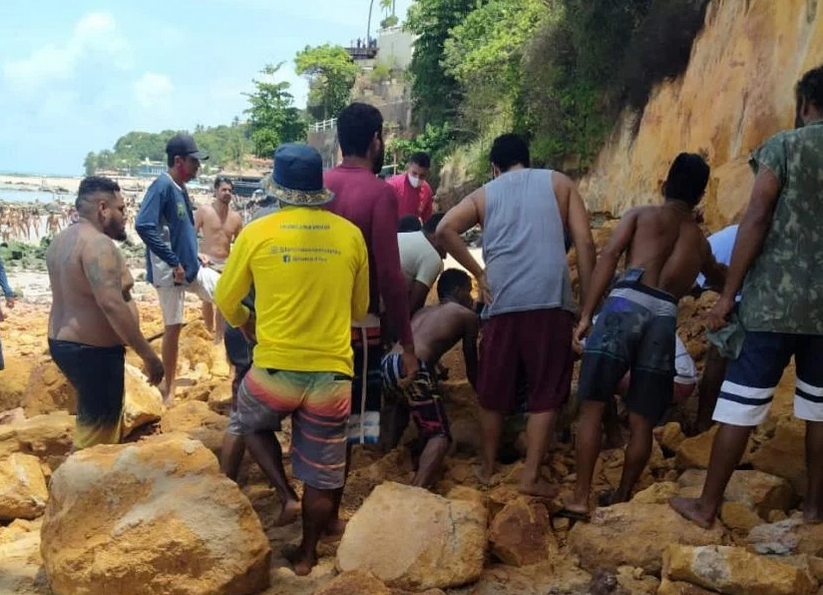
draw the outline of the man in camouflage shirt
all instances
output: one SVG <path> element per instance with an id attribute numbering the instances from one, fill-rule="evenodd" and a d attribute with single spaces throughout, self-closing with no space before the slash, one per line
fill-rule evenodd
<path id="1" fill-rule="evenodd" d="M 797 376 L 793 413 L 806 422 L 806 454 L 808 481 L 804 502 L 804 520 L 809 523 L 823 522 L 823 367 L 818 362 L 823 356 L 823 231 L 820 226 L 823 213 L 823 65 L 806 73 L 797 85 L 797 129 L 776 134 L 752 155 L 751 164 L 756 176 L 750 202 L 739 229 L 723 292 L 709 315 L 708 327 L 715 330 L 726 326 L 735 304 L 735 294 L 743 285 L 740 320 L 746 333 L 739 359 L 730 362 L 713 417 L 721 425 L 715 438 L 706 480 L 700 499 L 673 498 L 670 504 L 685 517 L 708 528 L 716 518 L 729 479 L 742 457 L 752 428 L 765 421 L 775 390 L 791 357 L 795 356 Z"/>

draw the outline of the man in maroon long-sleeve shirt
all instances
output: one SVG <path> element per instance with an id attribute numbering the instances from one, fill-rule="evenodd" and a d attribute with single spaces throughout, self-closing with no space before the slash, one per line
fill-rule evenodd
<path id="1" fill-rule="evenodd" d="M 391 335 L 398 338 L 403 347 L 402 360 L 404 376 L 408 378 L 416 375 L 419 366 L 413 346 L 407 288 L 400 261 L 397 237 L 399 219 L 397 197 L 393 189 L 375 175 L 383 168 L 384 148 L 382 135 L 383 117 L 375 107 L 360 103 L 353 103 L 340 112 L 337 119 L 338 137 L 343 157 L 341 165 L 325 173 L 324 184 L 336 197 L 326 208 L 359 226 L 368 248 L 370 275 L 370 300 L 369 315 L 365 321 L 353 321 L 352 338 L 355 374 L 352 388 L 352 413 L 349 424 L 349 443 L 374 443 L 379 438 L 382 379 L 380 364 L 383 356 L 380 322 L 382 304 Z M 342 534 L 343 524 L 336 515 L 342 493 L 341 489 L 328 533 L 335 535 Z"/>

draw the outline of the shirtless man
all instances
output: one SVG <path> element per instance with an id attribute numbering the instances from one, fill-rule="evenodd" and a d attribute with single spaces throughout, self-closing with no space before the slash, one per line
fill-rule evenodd
<path id="1" fill-rule="evenodd" d="M 34 239 L 39 242 L 40 238 L 40 213 L 38 207 L 32 207 L 30 211 L 31 215 L 32 225 L 34 231 L 35 237 Z"/>
<path id="2" fill-rule="evenodd" d="M 458 269 L 449 269 L 441 275 L 437 288 L 440 304 L 420 309 L 411 320 L 415 349 L 419 362 L 419 372 L 412 383 L 404 382 L 401 378 L 400 347 L 386 355 L 382 362 L 382 370 L 385 389 L 408 401 L 423 447 L 413 485 L 428 488 L 435 483 L 451 442 L 448 419 L 437 385 L 436 367 L 442 355 L 462 339 L 467 376 L 472 386 L 476 385 L 478 359 L 477 352 L 477 341 L 479 330 L 479 322 L 471 295 L 472 286 L 471 279 L 466 273 Z"/>
<path id="3" fill-rule="evenodd" d="M 4 206 L 0 211 L 0 237 L 3 243 L 8 243 L 11 238 L 11 219 L 9 207 Z"/>
<path id="4" fill-rule="evenodd" d="M 593 273 L 591 290 L 586 296 L 574 337 L 577 347 L 591 329 L 592 333 L 586 342 L 578 390 L 580 405 L 580 423 L 577 436 L 577 482 L 575 492 L 558 515 L 580 520 L 588 520 L 590 488 L 595 465 L 600 451 L 603 415 L 625 373 L 631 369 L 630 385 L 625 400 L 629 413 L 630 436 L 620 486 L 603 501 L 610 504 L 627 501 L 636 482 L 648 462 L 652 444 L 652 431 L 672 402 L 677 310 L 678 300 L 690 291 L 701 270 L 713 284 L 720 285 L 725 277 L 725 267 L 716 262 L 708 242 L 695 220 L 692 210 L 700 202 L 709 178 L 710 168 L 700 155 L 681 153 L 672 164 L 663 191 L 666 200 L 663 206 L 645 206 L 630 210 L 622 219 L 600 256 Z M 626 269 L 607 299 L 592 330 L 592 315 L 613 277 L 620 257 L 626 252 Z"/>
<path id="5" fill-rule="evenodd" d="M 75 450 L 105 443 L 116 443 L 120 441 L 124 388 L 125 344 L 131 346 L 144 362 L 144 370 L 151 384 L 156 386 L 162 380 L 164 372 L 162 363 L 140 331 L 137 309 L 130 296 L 134 281 L 119 250 L 111 239 L 121 241 L 126 238 L 124 223 L 124 203 L 117 183 L 107 178 L 93 176 L 84 179 L 80 185 L 76 204 L 80 217 L 78 224 L 69 227 L 53 239 L 46 255 L 52 293 L 52 305 L 49 324 L 49 345 L 52 358 L 78 392 L 78 412 L 73 440 Z"/>
<path id="6" fill-rule="evenodd" d="M 46 225 L 48 230 L 48 234 L 52 236 L 52 237 L 58 234 L 60 230 L 60 220 L 58 214 L 52 210 L 49 215 L 47 219 Z"/>
<path id="7" fill-rule="evenodd" d="M 233 195 L 233 184 L 228 178 L 217 176 L 214 183 L 214 200 L 212 205 L 199 207 L 195 213 L 195 226 L 199 236 L 202 231 L 202 238 L 200 252 L 206 255 L 209 261 L 207 265 L 221 273 L 230 251 L 230 247 L 244 225 L 240 214 L 230 208 Z M 224 330 L 224 321 L 219 311 L 214 309 L 212 303 L 203 300 L 202 311 L 206 326 L 213 334 L 215 343 L 222 343 Z"/>
<path id="8" fill-rule="evenodd" d="M 20 231 L 23 240 L 31 240 L 31 217 L 29 209 L 24 207 L 20 211 Z"/>

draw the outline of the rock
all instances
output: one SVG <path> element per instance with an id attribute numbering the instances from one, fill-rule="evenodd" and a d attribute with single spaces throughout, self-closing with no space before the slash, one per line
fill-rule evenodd
<path id="1" fill-rule="evenodd" d="M 503 484 L 497 486 L 490 491 L 486 493 L 489 512 L 491 518 L 496 517 L 505 507 L 510 502 L 518 498 L 522 495 L 515 486 Z"/>
<path id="2" fill-rule="evenodd" d="M 181 367 L 185 367 L 185 362 L 188 362 L 190 368 L 193 369 L 200 363 L 205 364 L 207 370 L 213 366 L 215 352 L 214 345 L 211 333 L 207 330 L 202 320 L 197 319 L 183 327 L 181 332 L 179 346 L 179 358 L 181 362 Z"/>
<path id="3" fill-rule="evenodd" d="M 657 578 L 644 574 L 643 568 L 634 568 L 623 566 L 618 569 L 616 578 L 619 585 L 625 589 L 632 595 L 656 595 L 660 586 L 660 582 Z"/>
<path id="4" fill-rule="evenodd" d="M 446 497 L 451 500 L 461 500 L 479 503 L 485 507 L 487 499 L 483 493 L 476 489 L 461 485 L 457 485 L 448 491 Z"/>
<path id="5" fill-rule="evenodd" d="M 548 511 L 542 503 L 526 497 L 520 497 L 505 506 L 494 518 L 491 524 L 489 539 L 492 546 L 492 553 L 503 562 L 515 566 L 522 566 L 536 563 L 547 559 L 549 555 L 557 554 L 558 548 L 551 526 Z"/>
<path id="6" fill-rule="evenodd" d="M 0 425 L 5 424 L 10 424 L 23 422 L 26 418 L 25 413 L 22 407 L 18 407 L 16 408 L 0 412 Z"/>
<path id="7" fill-rule="evenodd" d="M 422 489 L 388 482 L 377 486 L 349 521 L 337 552 L 337 568 L 342 571 L 360 569 L 369 571 L 390 587 L 419 590 L 459 586 L 477 580 L 483 569 L 486 540 L 487 510 L 477 502 L 448 500 Z"/>
<path id="8" fill-rule="evenodd" d="M 778 419 L 774 437 L 764 442 L 754 454 L 751 461 L 755 469 L 789 480 L 797 493 L 801 494 L 805 493 L 806 484 L 805 449 L 805 422 L 789 415 Z"/>
<path id="9" fill-rule="evenodd" d="M 800 555 L 776 556 L 773 555 L 765 556 L 767 558 L 783 564 L 787 564 L 808 572 L 820 583 L 823 579 L 823 558 L 802 554 Z"/>
<path id="10" fill-rule="evenodd" d="M 162 396 L 157 388 L 149 385 L 146 378 L 140 370 L 126 363 L 125 374 L 125 394 L 124 398 L 122 436 L 126 437 L 136 429 L 144 425 L 155 422 L 160 420 L 163 412 Z"/>
<path id="11" fill-rule="evenodd" d="M 779 509 L 785 511 L 790 510 L 796 501 L 795 493 L 788 481 L 782 478 L 759 471 L 753 470 L 736 470 L 732 475 L 724 495 L 724 501 L 740 503 L 753 510 L 765 520 L 771 510 Z M 698 470 L 687 470 L 678 480 L 678 485 L 681 491 L 685 488 L 697 488 L 696 496 L 705 482 L 706 471 Z"/>
<path id="12" fill-rule="evenodd" d="M 650 487 L 635 494 L 631 501 L 638 504 L 666 504 L 670 498 L 677 494 L 677 483 L 664 481 L 652 484 Z"/>
<path id="13" fill-rule="evenodd" d="M 467 589 L 469 595 L 591 595 L 589 589 L 593 576 L 577 567 L 573 559 L 560 556 L 556 556 L 544 563 L 521 567 L 517 567 L 500 564 L 486 567 L 477 582 Z M 463 593 L 467 590 L 462 589 L 453 593 Z"/>
<path id="14" fill-rule="evenodd" d="M 676 452 L 686 437 L 681 428 L 679 422 L 669 422 L 660 428 L 656 428 L 654 432 L 656 438 L 661 447 L 671 452 Z"/>
<path id="15" fill-rule="evenodd" d="M 181 434 L 153 436 L 134 444 L 96 446 L 73 454 L 52 476 L 51 493 L 42 530 L 42 557 L 53 590 L 57 593 L 151 595 L 244 595 L 258 592 L 269 585 L 270 546 L 256 514 L 235 483 L 221 474 L 215 457 L 199 443 Z"/>
<path id="16" fill-rule="evenodd" d="M 798 515 L 788 519 L 774 523 L 761 525 L 752 529 L 747 538 L 747 542 L 752 549 L 762 555 L 771 554 L 781 555 L 804 554 L 823 557 L 823 525 L 811 525 L 803 522 L 802 516 Z"/>
<path id="17" fill-rule="evenodd" d="M 569 533 L 569 544 L 572 550 L 580 559 L 581 567 L 591 571 L 601 567 L 613 570 L 625 565 L 641 568 L 648 574 L 660 573 L 662 553 L 670 543 L 679 543 L 693 545 L 705 545 L 722 542 L 723 531 L 719 526 L 707 531 L 684 519 L 666 504 L 643 504 L 630 502 L 597 509 L 594 513 L 590 523 L 577 523 Z"/>
<path id="18" fill-rule="evenodd" d="M 343 572 L 332 580 L 314 591 L 313 595 L 392 595 L 392 593 L 386 586 L 371 573 L 363 570 L 352 570 L 354 571 Z"/>
<path id="19" fill-rule="evenodd" d="M 747 533 L 753 528 L 761 524 L 763 520 L 759 515 L 750 508 L 744 504 L 739 502 L 725 502 L 721 505 L 720 516 L 721 521 L 731 530 Z"/>
<path id="20" fill-rule="evenodd" d="M 49 358 L 39 364 L 32 370 L 23 395 L 22 405 L 28 417 L 51 413 L 57 411 L 65 411 L 74 415 L 77 411 L 77 395 L 75 390 L 54 362 Z"/>
<path id="21" fill-rule="evenodd" d="M 0 411 L 18 408 L 22 405 L 27 386 L 32 372 L 32 362 L 30 358 L 11 357 L 7 355 L 5 363 L 5 368 L 2 372 L 2 382 L 0 382 Z"/>
<path id="22" fill-rule="evenodd" d="M 192 438 L 201 442 L 215 454 L 219 453 L 222 443 L 224 433 L 228 423 L 228 418 L 213 412 L 205 402 L 197 401 L 190 401 L 176 404 L 165 412 L 160 423 L 160 428 L 162 433 L 175 432 L 184 432 Z"/>
<path id="23" fill-rule="evenodd" d="M 692 468 L 707 469 L 714 438 L 720 426 L 715 425 L 708 431 L 693 437 L 683 440 L 676 451 L 675 464 L 677 468 L 682 470 Z M 752 461 L 750 453 L 753 447 L 753 441 L 750 439 L 747 446 L 746 451 L 742 459 L 741 464 L 746 464 Z"/>
<path id="24" fill-rule="evenodd" d="M 48 492 L 45 479 L 41 468 L 39 459 L 31 455 L 15 453 L 0 461 L 0 519 L 32 519 L 42 515 L 45 509 L 48 498 Z"/>
<path id="25" fill-rule="evenodd" d="M 40 415 L 18 423 L 0 425 L 0 458 L 4 457 L 16 452 L 34 455 L 44 462 L 53 470 L 59 466 L 72 447 L 72 436 L 74 424 L 74 417 L 62 412 L 57 412 L 46 415 Z"/>
<path id="26" fill-rule="evenodd" d="M 728 595 L 813 595 L 818 589 L 817 580 L 806 571 L 752 554 L 743 548 L 715 545 L 699 547 L 672 545 L 665 552 L 663 573 L 669 580 L 689 582 Z"/>
<path id="27" fill-rule="evenodd" d="M 228 416 L 230 412 L 232 397 L 232 382 L 229 380 L 218 383 L 208 396 L 208 405 L 210 409 L 222 415 Z"/>
<path id="28" fill-rule="evenodd" d="M 710 591 L 690 583 L 675 581 L 671 581 L 664 577 L 661 581 L 660 586 L 657 592 L 657 595 L 717 595 L 716 591 Z"/>

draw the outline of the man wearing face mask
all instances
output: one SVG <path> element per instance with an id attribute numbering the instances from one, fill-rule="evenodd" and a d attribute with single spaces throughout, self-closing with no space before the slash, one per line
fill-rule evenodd
<path id="1" fill-rule="evenodd" d="M 79 217 L 78 223 L 59 233 L 52 241 L 46 255 L 52 293 L 52 304 L 49 323 L 49 348 L 54 361 L 78 392 L 78 409 L 73 439 L 75 450 L 99 444 L 119 442 L 124 391 L 125 353 L 124 344 L 130 345 L 144 363 L 144 370 L 151 384 L 158 385 L 164 374 L 163 365 L 140 331 L 138 313 L 130 294 L 134 281 L 122 255 L 112 240 L 125 241 L 125 204 L 117 183 L 108 178 L 93 176 L 85 179 L 80 183 L 76 205 Z"/>
<path id="2" fill-rule="evenodd" d="M 336 197 L 326 208 L 358 226 L 364 236 L 369 258 L 370 300 L 369 313 L 365 320 L 352 321 L 352 345 L 354 352 L 354 377 L 352 387 L 352 405 L 348 435 L 349 443 L 376 443 L 379 437 L 382 381 L 381 362 L 384 353 L 381 329 L 381 299 L 385 309 L 388 335 L 399 338 L 401 347 L 401 376 L 413 379 L 419 367 L 413 344 L 407 286 L 401 267 L 397 237 L 399 216 L 396 195 L 390 186 L 375 175 L 383 169 L 384 145 L 382 135 L 383 117 L 375 107 L 361 103 L 353 103 L 341 111 L 337 120 L 338 138 L 343 157 L 342 165 L 325 172 L 324 184 Z M 327 533 L 336 536 L 342 535 L 343 525 L 337 515 L 343 488 L 335 494 L 335 511 Z"/>
<path id="3" fill-rule="evenodd" d="M 147 279 L 157 289 L 164 321 L 162 356 L 167 379 L 160 388 L 167 405 L 173 402 L 180 331 L 184 320 L 185 292 L 192 292 L 205 301 L 212 302 L 214 290 L 219 274 L 214 270 L 201 266 L 209 260 L 199 253 L 192 206 L 185 184 L 196 177 L 201 161 L 208 159 L 208 155 L 199 151 L 193 138 L 185 134 L 177 134 L 168 141 L 166 151 L 169 170 L 158 177 L 147 190 L 135 222 L 135 230 L 147 246 Z"/>
<path id="4" fill-rule="evenodd" d="M 428 221 L 433 211 L 433 191 L 427 181 L 430 169 L 430 156 L 424 152 L 416 152 L 410 156 L 406 173 L 390 177 L 387 182 L 396 192 L 398 199 L 398 207 L 399 217 L 410 215 L 417 217 L 423 222 Z"/>

